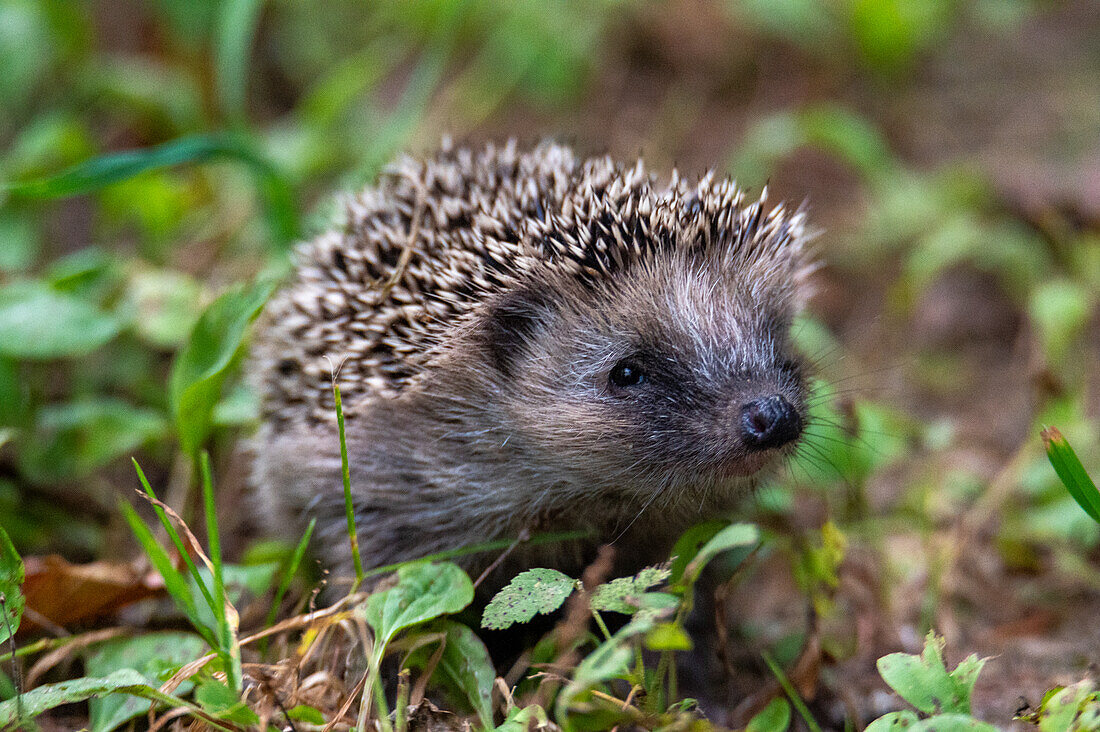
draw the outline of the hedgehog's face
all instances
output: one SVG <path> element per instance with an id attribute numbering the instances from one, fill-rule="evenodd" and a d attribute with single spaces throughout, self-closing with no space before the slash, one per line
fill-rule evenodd
<path id="1" fill-rule="evenodd" d="M 781 268 L 711 262 L 668 256 L 630 268 L 597 286 L 560 283 L 561 290 L 516 292 L 493 311 L 490 340 L 495 367 L 504 371 L 509 425 L 538 448 L 544 446 L 556 467 L 575 472 L 581 488 L 605 488 L 643 496 L 672 487 L 724 485 L 755 473 L 799 439 L 805 420 L 805 389 L 801 362 L 789 346 L 788 332 L 795 305 L 794 278 Z"/>

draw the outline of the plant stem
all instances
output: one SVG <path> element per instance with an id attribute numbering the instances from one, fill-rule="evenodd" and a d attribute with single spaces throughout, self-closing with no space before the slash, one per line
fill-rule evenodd
<path id="1" fill-rule="evenodd" d="M 218 599 L 215 614 L 218 623 L 219 653 L 226 663 L 227 685 L 239 693 L 243 690 L 243 683 L 239 645 L 237 641 L 236 620 L 231 624 L 229 620 L 229 611 L 233 609 L 225 590 L 220 539 L 209 457 L 209 453 L 204 450 L 200 455 L 200 463 L 209 555 L 212 568 L 214 596 Z"/>
<path id="2" fill-rule="evenodd" d="M 340 392 L 334 376 L 333 390 L 335 398 L 342 466 L 342 475 L 347 523 L 347 528 L 356 578 L 350 593 L 356 592 L 363 581 L 364 575 L 362 563 L 360 555 L 351 489 L 349 464 L 345 428 L 345 423 Z"/>

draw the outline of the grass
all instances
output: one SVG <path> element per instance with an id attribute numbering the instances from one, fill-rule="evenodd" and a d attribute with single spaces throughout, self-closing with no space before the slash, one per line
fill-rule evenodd
<path id="1" fill-rule="evenodd" d="M 705 727 L 679 699 L 675 670 L 697 570 L 707 562 L 733 579 L 724 592 L 755 601 L 788 578 L 787 605 L 805 605 L 813 625 L 734 617 L 732 647 L 761 650 L 780 682 L 811 633 L 833 659 L 855 655 L 845 597 L 846 563 L 873 554 L 886 604 L 900 605 L 922 575 L 919 615 L 884 619 L 895 627 L 960 627 L 950 594 L 966 583 L 958 563 L 976 553 L 1014 582 L 1023 575 L 1049 579 L 1055 587 L 1087 587 L 1100 534 L 1095 475 L 1100 437 L 1088 405 L 1098 290 L 1096 226 L 1050 204 L 1034 215 L 1017 207 L 967 158 L 914 163 L 904 153 L 905 122 L 938 62 L 959 63 L 949 39 L 1008 36 L 1053 12 L 1040 3 L 983 4 L 867 2 L 715 3 L 710 20 L 676 19 L 686 41 L 672 44 L 656 10 L 639 3 L 334 3 L 319 13 L 314 5 L 237 0 L 155 3 L 110 21 L 141 40 L 138 53 L 103 30 L 100 5 L 17 1 L 0 7 L 0 293 L 0 637 L 29 622 L 23 612 L 24 558 L 58 551 L 78 561 L 121 556 L 130 530 L 174 602 L 146 610 L 181 636 L 137 624 L 119 648 L 83 635 L 7 641 L 0 688 L 0 726 L 65 703 L 88 699 L 87 716 L 104 728 L 127 713 L 176 708 L 209 729 L 249 729 L 266 720 L 321 726 L 337 718 L 404 729 L 406 709 L 379 684 L 384 657 L 407 663 L 411 676 L 400 692 L 417 701 L 425 683 L 480 726 L 556 723 L 565 729 Z M 292 545 L 245 547 L 229 529 L 239 488 L 226 466 L 240 434 L 256 421 L 256 404 L 240 377 L 250 327 L 285 269 L 289 244 L 328 223 L 330 193 L 371 181 L 398 149 L 431 147 L 444 130 L 461 136 L 479 131 L 576 137 L 581 147 L 670 158 L 702 148 L 752 186 L 826 168 L 830 175 L 811 195 L 814 215 L 836 222 L 820 239 L 833 279 L 867 283 L 861 292 L 795 330 L 806 352 L 821 355 L 822 387 L 804 448 L 779 482 L 766 486 L 744 511 L 763 537 L 755 551 L 703 552 L 722 527 L 702 527 L 679 552 L 670 579 L 634 592 L 620 630 L 592 597 L 570 666 L 551 673 L 535 665 L 502 695 L 475 629 L 454 619 L 466 578 L 445 567 L 459 552 L 429 557 L 455 579 L 435 598 L 424 564 L 365 569 L 358 553 L 339 390 L 341 453 L 356 585 L 331 609 L 309 613 L 311 528 Z M 1031 352 L 1035 410 L 1006 415 L 1025 440 L 1002 455 L 967 434 L 965 418 L 919 419 L 910 405 L 964 404 L 993 377 L 956 347 L 890 340 L 889 327 L 916 332 L 929 290 L 961 272 L 978 272 L 1012 313 Z M 918 692 L 957 681 L 933 662 L 930 639 L 923 655 L 893 660 L 913 677 L 883 676 L 916 711 L 901 713 L 910 725 L 976 724 L 968 708 L 927 707 Z M 1062 730 L 1095 711 L 1096 692 L 1086 684 L 1053 691 L 1028 713 L 1031 722 Z M 296 672 L 330 674 L 334 648 L 358 655 L 362 675 L 327 699 L 300 692 L 276 662 L 289 659 Z M 850 390 L 881 368 L 912 385 L 905 399 Z M 24 690 L 20 670 L 57 654 L 79 662 Z M 749 729 L 786 729 L 791 715 L 786 703 L 761 707 Z M 845 322 L 837 313 L 881 294 L 874 321 Z M 760 113 L 750 98 L 758 87 L 795 101 Z M 438 600 L 427 615 L 404 619 L 393 609 L 424 596 Z M 1081 157 L 1069 128 L 1049 137 L 1067 160 Z M 115 504 L 133 483 L 127 460 L 131 456 L 146 502 Z M 365 579 L 396 572 L 390 594 L 361 592 Z M 787 692 L 806 725 L 821 711 Z M 564 651 L 532 648 L 531 663 L 553 663 Z M 716 114 L 718 127 L 745 131 L 721 142 L 705 121 Z M 732 97 L 750 99 L 736 117 L 721 118 Z M 870 332 L 880 346 L 862 350 L 851 332 Z M 791 57 L 783 75 L 771 75 L 766 60 Z M 706 42 L 730 26 L 721 54 Z M 510 539 L 465 550 L 504 552 Z M 813 92 L 803 95 L 782 85 L 787 75 Z M 615 92 L 623 78 L 650 94 Z M 1004 598 L 1044 594 L 1032 586 Z M 186 526 L 204 526 L 202 543 Z"/>

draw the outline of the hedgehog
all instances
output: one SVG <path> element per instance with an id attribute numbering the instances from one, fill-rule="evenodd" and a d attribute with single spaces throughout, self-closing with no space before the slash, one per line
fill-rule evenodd
<path id="1" fill-rule="evenodd" d="M 525 150 L 513 142 L 474 149 L 447 142 L 426 160 L 403 156 L 384 170 L 377 185 L 347 199 L 343 223 L 300 247 L 291 281 L 270 301 L 256 331 L 251 369 L 261 396 L 261 425 L 254 439 L 253 477 L 260 503 L 273 526 L 301 527 L 310 515 L 318 518 L 314 544 L 332 568 L 351 568 L 333 384 L 341 390 L 358 538 L 364 566 L 380 566 L 493 540 L 573 531 L 568 542 L 518 542 L 501 576 L 532 565 L 579 572 L 601 545 L 611 544 L 624 571 L 661 561 L 681 531 L 704 519 L 730 514 L 759 475 L 795 449 L 807 419 L 805 366 L 789 338 L 792 320 L 805 303 L 813 263 L 807 252 L 804 208 L 767 207 L 766 192 L 751 202 L 735 182 L 709 172 L 692 184 L 675 173 L 663 183 L 639 161 L 625 166 L 606 156 L 580 160 L 569 147 L 548 141 Z M 467 570 L 481 570 L 495 557 L 482 553 L 459 556 Z"/>

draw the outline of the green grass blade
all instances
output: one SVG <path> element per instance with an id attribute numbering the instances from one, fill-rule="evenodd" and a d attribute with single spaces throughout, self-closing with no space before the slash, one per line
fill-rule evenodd
<path id="1" fill-rule="evenodd" d="M 264 158 L 244 136 L 220 132 L 184 136 L 153 147 L 105 154 L 77 164 L 53 176 L 25 181 L 0 184 L 0 194 L 16 198 L 43 199 L 58 199 L 89 193 L 144 172 L 188 164 L 201 163 L 216 158 L 234 159 L 247 165 L 257 176 L 270 227 L 274 236 L 284 245 L 296 238 L 298 222 L 289 185 L 269 161 Z"/>
<path id="2" fill-rule="evenodd" d="M 762 654 L 763 659 L 783 689 L 811 732 L 822 732 L 821 728 L 814 718 L 809 709 L 782 669 L 766 650 Z"/>
<path id="3" fill-rule="evenodd" d="M 147 526 L 130 504 L 120 499 L 120 510 L 145 553 L 164 580 L 166 589 L 186 615 L 191 623 L 209 645 L 213 648 L 217 647 L 216 639 L 209 629 L 199 621 L 197 610 L 194 604 L 186 581 L 181 573 L 177 571 L 167 553 L 156 540 Z"/>
<path id="4" fill-rule="evenodd" d="M 202 577 L 171 520 L 163 509 L 153 501 L 152 506 L 154 511 L 176 549 L 185 563 L 193 579 L 200 590 L 212 613 L 217 617 L 218 611 L 213 597 L 210 593 Z M 146 494 L 156 501 L 156 495 L 136 459 L 132 459 L 141 484 Z M 212 647 L 217 647 L 212 642 Z"/>
<path id="5" fill-rule="evenodd" d="M 147 171 L 171 167 L 182 164 L 203 162 L 216 156 L 225 156 L 238 158 L 253 166 L 266 167 L 267 163 L 259 159 L 240 137 L 216 133 L 189 135 L 149 148 L 105 154 L 74 165 L 54 176 L 5 185 L 3 189 L 12 196 L 41 199 L 56 199 L 88 193 Z"/>
<path id="6" fill-rule="evenodd" d="M 364 575 L 358 542 L 358 538 L 351 490 L 349 464 L 345 430 L 345 424 L 339 387 L 335 383 L 335 376 L 333 387 L 337 417 L 342 466 L 342 474 L 347 522 L 347 528 L 356 577 L 355 583 L 351 591 L 355 592 L 362 582 Z"/>
<path id="7" fill-rule="evenodd" d="M 1072 497 L 1093 520 L 1100 523 L 1100 493 L 1071 446 L 1056 427 L 1047 427 L 1041 434 L 1049 460 L 1058 476 Z"/>
<path id="8" fill-rule="evenodd" d="M 316 525 L 316 517 L 310 520 L 305 532 L 295 548 L 288 563 L 282 579 L 277 589 L 265 623 L 265 628 L 274 625 L 279 608 L 286 593 L 300 565 Z M 266 637 L 261 647 L 262 651 L 266 651 Z"/>
<path id="9" fill-rule="evenodd" d="M 227 613 L 229 600 L 225 591 L 222 554 L 220 544 L 220 537 L 209 457 L 205 450 L 200 455 L 200 471 L 207 531 L 208 553 L 212 567 L 213 593 L 217 606 L 214 613 L 217 620 L 219 641 L 218 650 L 226 664 L 227 686 L 239 693 L 243 690 L 240 650 L 235 627 L 231 627 Z"/>
<path id="10" fill-rule="evenodd" d="M 214 61 L 217 92 L 222 110 L 229 122 L 238 127 L 244 126 L 247 118 L 247 84 L 249 65 L 249 56 L 264 0 L 222 0 L 215 31 L 214 48 Z"/>

